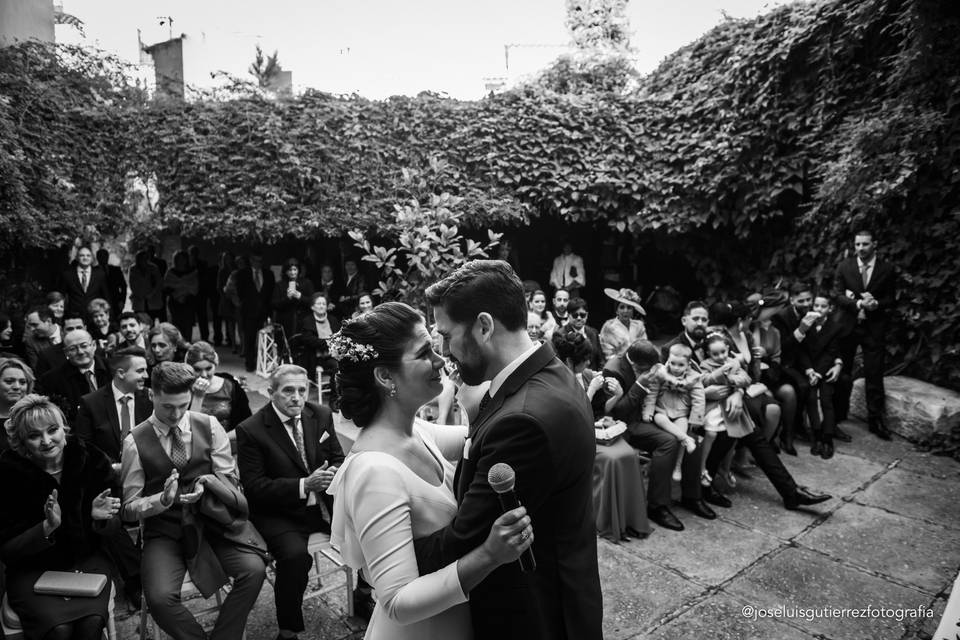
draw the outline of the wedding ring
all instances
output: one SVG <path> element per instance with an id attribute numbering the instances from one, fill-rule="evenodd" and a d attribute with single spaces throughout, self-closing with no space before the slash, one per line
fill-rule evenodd
<path id="1" fill-rule="evenodd" d="M 520 537 L 521 541 L 525 541 L 528 537 L 528 534 L 526 530 L 523 530 L 520 535 Z"/>

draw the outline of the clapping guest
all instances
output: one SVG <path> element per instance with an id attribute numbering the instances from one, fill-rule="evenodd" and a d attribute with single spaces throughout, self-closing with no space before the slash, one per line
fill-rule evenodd
<path id="1" fill-rule="evenodd" d="M 599 338 L 604 360 L 623 355 L 629 347 L 637 341 L 647 339 L 646 329 L 643 320 L 634 315 L 646 316 L 646 312 L 640 304 L 640 297 L 635 291 L 625 288 L 618 290 L 608 288 L 604 290 L 605 295 L 615 300 L 617 304 L 615 317 L 605 322 L 600 331 Z"/>
<path id="2" fill-rule="evenodd" d="M 176 252 L 173 257 L 173 266 L 163 277 L 163 288 L 168 297 L 168 303 L 171 321 L 177 328 L 185 340 L 189 341 L 192 337 L 193 329 L 197 314 L 197 298 L 199 291 L 199 278 L 197 270 L 191 266 L 188 254 L 182 250 Z"/>
<path id="3" fill-rule="evenodd" d="M 105 350 L 110 340 L 111 335 L 117 331 L 119 327 L 111 321 L 111 305 L 104 299 L 98 298 L 91 301 L 87 307 L 88 326 L 92 337 L 96 342 L 100 351 Z"/>
<path id="4" fill-rule="evenodd" d="M 116 517 L 121 501 L 111 495 L 112 471 L 108 460 L 102 452 L 69 435 L 62 412 L 46 397 L 31 394 L 24 397 L 13 406 L 5 428 L 12 449 L 0 454 L 0 539 L 6 571 L 7 599 L 21 620 L 25 638 L 100 640 L 107 618 L 111 589 L 105 587 L 97 596 L 69 598 L 34 593 L 34 585 L 45 571 L 79 571 L 110 576 L 110 564 L 101 551 L 101 535 L 113 532 L 119 523 Z"/>
<path id="5" fill-rule="evenodd" d="M 313 285 L 310 279 L 305 277 L 301 270 L 301 266 L 298 260 L 294 258 L 290 258 L 284 263 L 281 280 L 273 290 L 272 306 L 276 314 L 275 319 L 284 328 L 285 336 L 289 339 L 297 332 L 299 319 L 309 308 L 311 297 L 314 291 Z"/>
<path id="6" fill-rule="evenodd" d="M 233 445 L 235 440 L 234 427 L 251 415 L 248 398 L 240 383 L 227 372 L 217 372 L 219 361 L 218 354 L 209 343 L 200 341 L 191 345 L 187 350 L 185 357 L 185 363 L 193 367 L 198 376 L 193 388 L 192 410 L 215 417 L 227 432 Z"/>

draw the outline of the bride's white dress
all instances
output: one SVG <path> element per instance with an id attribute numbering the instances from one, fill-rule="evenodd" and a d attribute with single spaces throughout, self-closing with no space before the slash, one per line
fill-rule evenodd
<path id="1" fill-rule="evenodd" d="M 434 573 L 420 577 L 412 540 L 446 527 L 458 512 L 453 490 L 454 465 L 446 459 L 460 456 L 465 442 L 466 427 L 439 426 L 417 420 L 413 432 L 421 438 L 443 469 L 443 481 L 438 485 L 427 482 L 390 454 L 373 451 L 349 453 L 327 491 L 334 496 L 331 542 L 339 548 L 346 563 L 356 569 L 361 569 L 375 590 L 377 602 L 365 635 L 365 640 L 457 640 L 473 638 L 467 598 L 460 585 L 455 562 Z"/>

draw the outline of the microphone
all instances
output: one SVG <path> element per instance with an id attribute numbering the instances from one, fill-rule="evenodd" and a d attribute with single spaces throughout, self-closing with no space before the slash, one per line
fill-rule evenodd
<path id="1" fill-rule="evenodd" d="M 514 489 L 516 476 L 515 472 L 507 463 L 495 463 L 488 472 L 488 484 L 497 493 L 503 513 L 507 512 L 521 506 Z M 523 572 L 531 572 L 536 570 L 536 563 L 532 550 L 529 546 L 521 555 L 519 559 L 520 567 Z"/>

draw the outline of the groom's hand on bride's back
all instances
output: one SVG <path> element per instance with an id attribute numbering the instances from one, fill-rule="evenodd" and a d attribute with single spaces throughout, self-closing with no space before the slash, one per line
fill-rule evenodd
<path id="1" fill-rule="evenodd" d="M 483 547 L 497 565 L 506 564 L 518 560 L 520 556 L 532 543 L 534 538 L 530 518 L 527 514 L 525 507 L 521 506 L 503 514 L 495 520 L 485 541 Z"/>

